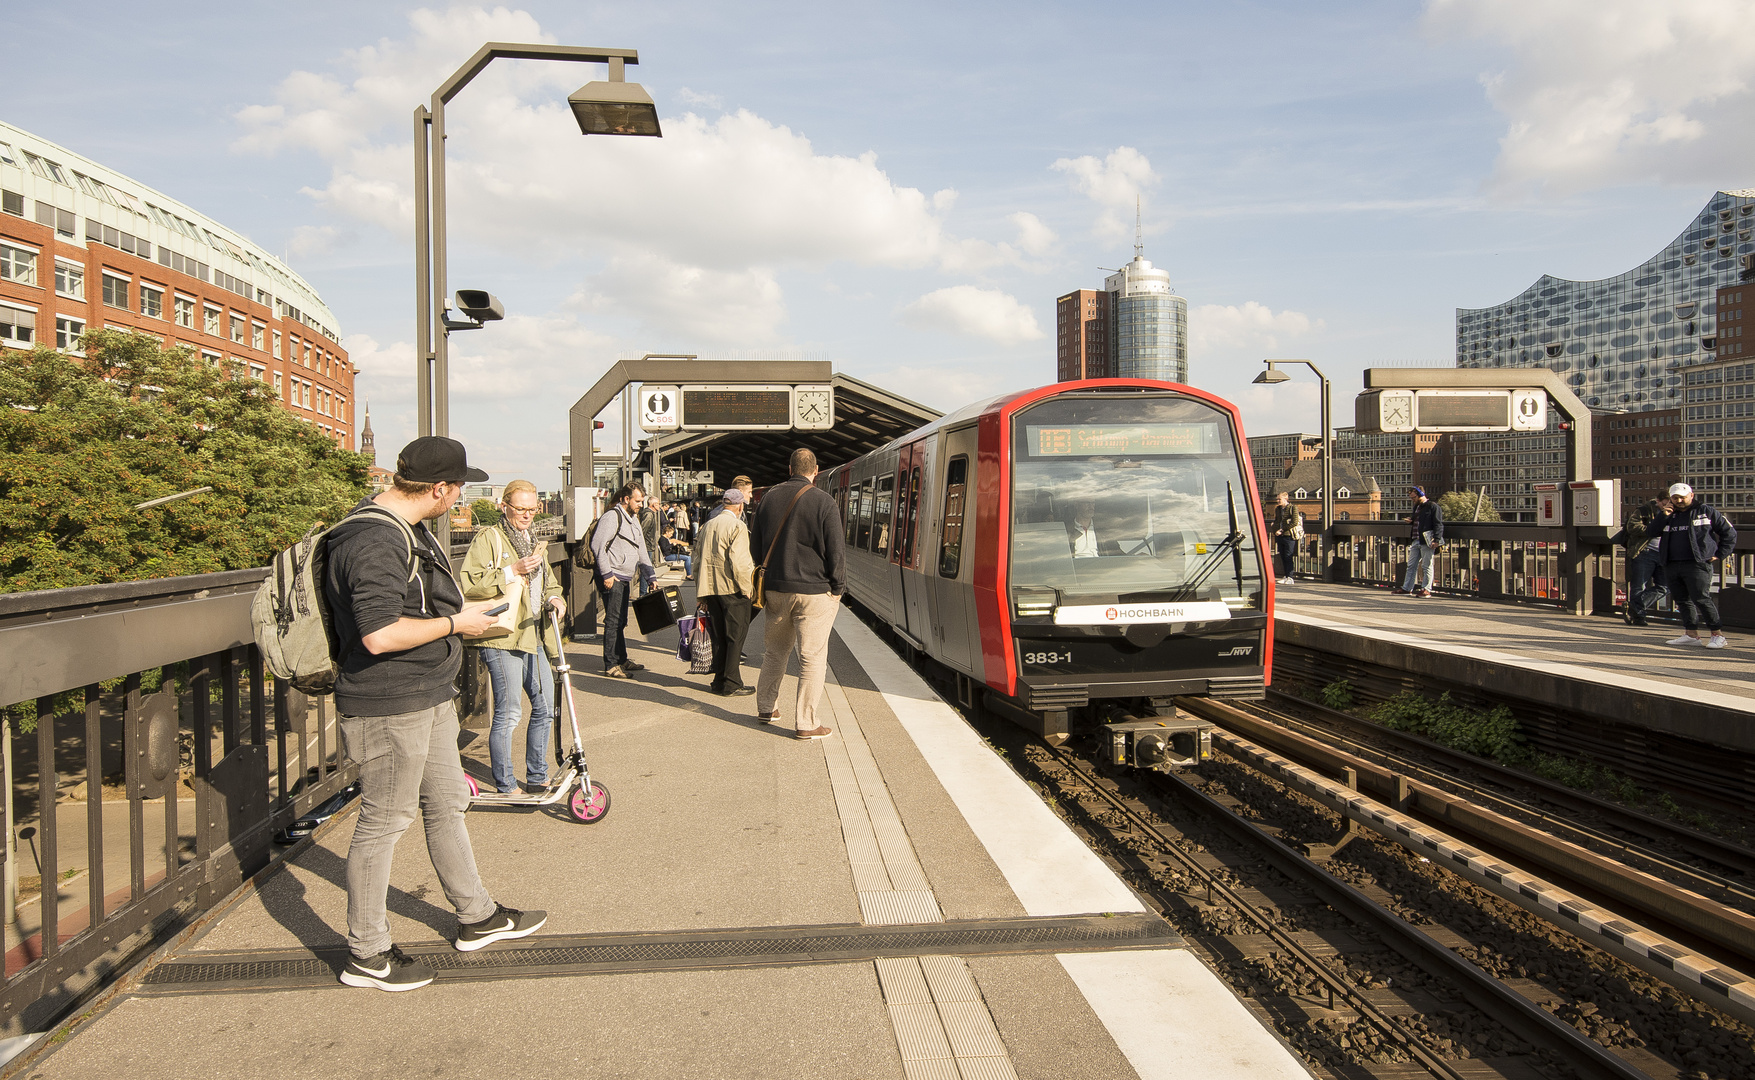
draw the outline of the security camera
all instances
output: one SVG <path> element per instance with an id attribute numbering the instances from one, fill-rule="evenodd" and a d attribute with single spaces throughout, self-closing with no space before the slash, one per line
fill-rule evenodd
<path id="1" fill-rule="evenodd" d="M 457 308 L 465 315 L 480 322 L 497 321 L 505 318 L 505 312 L 502 304 L 496 297 L 484 290 L 458 290 L 455 295 Z"/>

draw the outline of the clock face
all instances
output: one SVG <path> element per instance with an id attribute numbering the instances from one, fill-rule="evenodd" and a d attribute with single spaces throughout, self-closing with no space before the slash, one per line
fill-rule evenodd
<path id="1" fill-rule="evenodd" d="M 799 390 L 796 394 L 797 419 L 800 426 L 813 427 L 829 427 L 832 423 L 832 393 L 826 390 Z"/>
<path id="2" fill-rule="evenodd" d="M 1385 427 L 1408 427 L 1411 421 L 1410 404 L 1407 398 L 1400 396 L 1387 399 L 1384 403 L 1384 413 Z"/>

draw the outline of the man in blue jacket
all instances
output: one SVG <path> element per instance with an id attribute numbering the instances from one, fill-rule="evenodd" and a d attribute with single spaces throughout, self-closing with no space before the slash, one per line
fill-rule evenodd
<path id="1" fill-rule="evenodd" d="M 1414 486 L 1409 490 L 1415 506 L 1409 518 L 1411 531 L 1407 571 L 1402 585 L 1391 590 L 1396 594 L 1409 594 L 1421 598 L 1429 598 L 1434 576 L 1434 553 L 1443 540 L 1443 516 L 1438 504 L 1428 498 L 1422 487 Z"/>
<path id="2" fill-rule="evenodd" d="M 1658 518 L 1652 526 L 1653 535 L 1660 535 L 1659 558 L 1664 570 L 1665 583 L 1682 617 L 1684 634 L 1667 642 L 1672 645 L 1701 645 L 1698 621 L 1703 620 L 1711 635 L 1704 643 L 1707 648 L 1723 649 L 1726 645 L 1719 613 L 1711 593 L 1712 561 L 1732 555 L 1737 536 L 1735 528 L 1720 512 L 1696 498 L 1689 484 L 1677 482 L 1669 490 L 1672 507 L 1669 513 Z"/>

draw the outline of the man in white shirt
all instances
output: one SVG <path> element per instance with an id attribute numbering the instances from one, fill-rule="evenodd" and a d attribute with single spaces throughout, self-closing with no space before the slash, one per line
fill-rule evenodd
<path id="1" fill-rule="evenodd" d="M 1088 499 L 1075 501 L 1073 522 L 1068 526 L 1069 537 L 1073 558 L 1093 558 L 1099 556 L 1098 541 L 1094 526 L 1095 501 Z"/>

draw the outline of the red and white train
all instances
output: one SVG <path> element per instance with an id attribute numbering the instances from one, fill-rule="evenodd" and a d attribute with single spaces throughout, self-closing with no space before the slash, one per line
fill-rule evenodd
<path id="1" fill-rule="evenodd" d="M 986 707 L 1058 743 L 1073 733 L 1092 730 L 1111 741 L 1117 761 L 1162 769 L 1205 759 L 1210 726 L 1174 709 L 1175 696 L 1257 697 L 1271 672 L 1272 561 L 1237 407 L 1191 386 L 1130 378 L 1060 383 L 977 402 L 818 476 L 816 483 L 838 499 L 846 531 L 849 594 L 911 647 L 948 671 L 963 705 Z"/>

